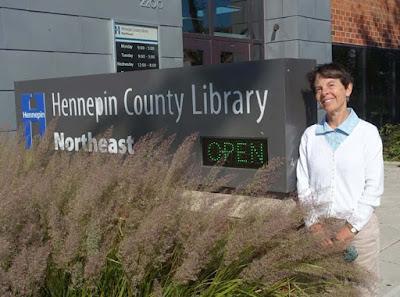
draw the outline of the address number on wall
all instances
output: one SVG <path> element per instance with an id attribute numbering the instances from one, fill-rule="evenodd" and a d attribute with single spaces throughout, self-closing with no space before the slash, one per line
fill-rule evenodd
<path id="1" fill-rule="evenodd" d="M 140 0 L 140 6 L 155 9 L 162 9 L 164 6 L 164 1 L 162 0 Z"/>

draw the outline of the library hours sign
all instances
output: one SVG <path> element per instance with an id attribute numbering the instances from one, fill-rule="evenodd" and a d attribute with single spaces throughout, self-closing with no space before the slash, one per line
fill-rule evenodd
<path id="1" fill-rule="evenodd" d="M 150 69 L 159 69 L 158 40 L 158 32 L 157 28 L 142 26 L 119 24 L 116 23 L 114 27 L 116 61 L 116 68 L 117 72 L 123 72 Z"/>

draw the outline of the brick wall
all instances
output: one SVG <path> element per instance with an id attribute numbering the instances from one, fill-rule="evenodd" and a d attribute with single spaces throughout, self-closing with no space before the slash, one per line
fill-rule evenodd
<path id="1" fill-rule="evenodd" d="M 332 41 L 335 43 L 340 43 L 375 46 L 389 48 L 400 48 L 400 0 L 331 0 L 332 26 Z"/>

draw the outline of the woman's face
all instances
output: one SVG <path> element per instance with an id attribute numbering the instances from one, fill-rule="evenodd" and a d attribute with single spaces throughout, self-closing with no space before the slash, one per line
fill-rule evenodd
<path id="1" fill-rule="evenodd" d="M 325 78 L 317 74 L 315 82 L 315 95 L 316 99 L 320 104 L 323 109 L 329 114 L 339 112 L 345 112 L 347 109 L 347 102 L 346 97 L 350 96 L 353 87 L 351 83 L 346 87 L 341 83 L 340 79 L 332 78 Z"/>

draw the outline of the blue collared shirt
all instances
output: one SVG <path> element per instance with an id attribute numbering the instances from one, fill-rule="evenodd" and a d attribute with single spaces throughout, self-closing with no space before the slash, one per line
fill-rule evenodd
<path id="1" fill-rule="evenodd" d="M 324 135 L 327 141 L 334 151 L 335 151 L 346 138 L 351 133 L 358 123 L 359 119 L 357 115 L 352 108 L 348 108 L 350 113 L 346 120 L 335 129 L 332 129 L 328 124 L 325 117 L 317 126 L 315 131 L 316 135 Z"/>

